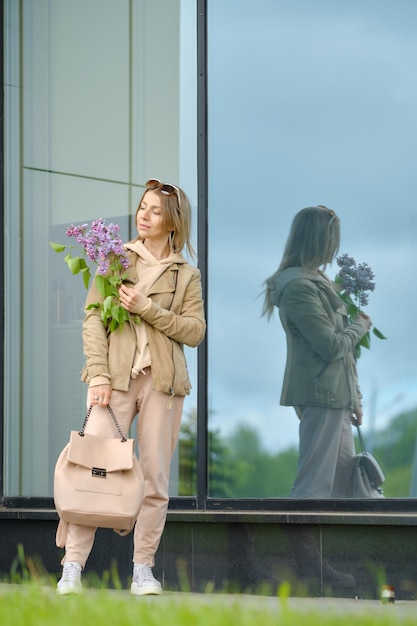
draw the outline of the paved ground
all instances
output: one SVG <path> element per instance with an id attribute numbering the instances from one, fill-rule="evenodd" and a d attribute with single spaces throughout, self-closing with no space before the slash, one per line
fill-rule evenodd
<path id="1" fill-rule="evenodd" d="M 344 615 L 352 614 L 352 616 L 360 614 L 379 613 L 383 616 L 387 613 L 394 614 L 398 617 L 415 616 L 417 625 L 417 602 L 405 601 L 399 601 L 392 604 L 383 604 L 379 601 L 373 600 L 357 600 L 342 598 L 289 598 L 284 601 L 278 598 L 243 594 L 208 594 L 168 593 L 158 597 L 137 598 L 138 601 L 162 602 L 176 600 L 183 601 L 185 597 L 191 601 L 203 603 L 225 603 L 230 604 L 237 603 L 241 605 L 263 607 L 272 611 L 280 611 L 284 602 L 288 609 L 300 612 L 331 613 Z"/>
<path id="2" fill-rule="evenodd" d="M 363 613 L 379 611 L 382 613 L 390 612 L 417 615 L 417 602 L 400 601 L 387 605 L 375 600 L 357 600 L 342 598 L 289 598 L 284 601 L 277 598 L 260 596 L 238 595 L 229 595 L 227 596 L 215 596 L 215 601 L 247 603 L 248 606 L 255 605 L 262 605 L 275 610 L 282 606 L 282 602 L 291 610 L 299 611 L 335 613 Z M 198 599 L 203 602 L 212 602 L 214 596 L 197 595 Z"/>

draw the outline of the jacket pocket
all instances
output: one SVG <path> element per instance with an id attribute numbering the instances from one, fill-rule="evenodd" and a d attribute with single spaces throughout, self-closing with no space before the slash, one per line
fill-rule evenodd
<path id="1" fill-rule="evenodd" d="M 320 378 L 327 367 L 328 367 L 329 363 L 325 363 L 319 371 L 313 380 L 314 389 L 315 399 L 318 400 L 320 399 L 319 392 L 319 388 Z"/>
<path id="2" fill-rule="evenodd" d="M 313 381 L 314 387 L 314 391 L 315 399 L 319 402 L 329 407 L 334 407 L 337 403 L 337 396 L 331 390 L 330 385 L 325 383 L 321 385 L 321 380 L 324 373 L 330 364 L 331 363 L 325 363 L 319 371 L 315 377 Z"/>

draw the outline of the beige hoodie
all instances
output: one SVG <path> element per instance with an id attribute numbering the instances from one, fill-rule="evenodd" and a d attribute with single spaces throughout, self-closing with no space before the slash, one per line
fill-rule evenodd
<path id="1" fill-rule="evenodd" d="M 162 262 L 163 268 L 155 281 L 152 266 L 146 270 L 146 284 L 140 282 L 138 271 L 138 257 L 142 247 L 135 242 L 126 245 L 129 262 L 125 282 L 131 286 L 145 285 L 148 297 L 141 292 L 133 313 L 140 317 L 140 325 L 146 334 L 144 343 L 149 350 L 153 388 L 173 395 L 185 395 L 190 393 L 190 383 L 182 344 L 195 347 L 203 340 L 206 327 L 203 302 L 200 271 L 195 267 L 191 266 L 181 254 L 169 257 Z M 101 319 L 100 309 L 85 310 L 83 326 L 83 342 L 86 361 L 80 378 L 91 386 L 102 384 L 111 384 L 112 388 L 124 391 L 128 389 L 137 352 L 136 324 L 124 324 L 123 328 L 108 334 Z M 93 281 L 87 296 L 86 307 L 103 299 Z"/>
<path id="2" fill-rule="evenodd" d="M 167 257 L 161 260 L 156 259 L 141 241 L 125 244 L 125 248 L 133 251 L 138 255 L 136 265 L 138 281 L 133 287 L 144 296 L 148 298 L 148 303 L 142 310 L 142 314 L 151 308 L 152 300 L 148 297 L 152 287 L 165 270 L 174 263 L 183 262 L 183 258 L 178 254 L 173 252 Z M 136 378 L 143 369 L 151 365 L 151 358 L 146 328 L 146 324 L 135 325 L 136 337 L 136 351 L 131 374 L 132 378 Z"/>

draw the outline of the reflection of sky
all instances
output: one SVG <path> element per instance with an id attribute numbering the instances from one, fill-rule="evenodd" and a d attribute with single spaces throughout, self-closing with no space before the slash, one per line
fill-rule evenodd
<path id="1" fill-rule="evenodd" d="M 417 228 L 415 166 L 417 88 L 414 77 L 417 54 L 417 42 L 412 24 L 416 24 L 417 6 L 413 1 L 357 0 L 341 3 L 331 1 L 242 0 L 238 2 L 209 3 L 209 46 L 210 300 L 209 304 L 210 378 L 209 382 L 212 426 L 228 432 L 240 421 L 256 426 L 272 450 L 297 442 L 297 423 L 292 410 L 278 406 L 286 354 L 285 338 L 277 316 L 270 324 L 260 318 L 262 281 L 277 268 L 293 215 L 307 204 L 327 204 L 342 217 L 341 250 L 370 265 L 376 275 L 376 289 L 366 310 L 389 339 L 386 343 L 374 338 L 371 351 L 365 351 L 358 364 L 367 420 L 379 428 L 399 410 L 417 405 L 415 342 L 412 323 L 417 317 L 417 306 L 410 276 L 417 265 L 415 238 Z M 334 276 L 335 266 L 327 271 Z"/>

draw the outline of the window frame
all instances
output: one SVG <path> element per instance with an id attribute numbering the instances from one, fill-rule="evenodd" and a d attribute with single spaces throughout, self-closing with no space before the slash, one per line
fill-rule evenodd
<path id="1" fill-rule="evenodd" d="M 4 361 L 4 345 L 5 329 L 4 325 L 5 301 L 4 285 L 5 281 L 4 271 L 5 267 L 5 257 L 4 238 L 2 237 L 0 243 L 0 257 L 3 261 L 3 270 L 1 280 L 0 296 L 1 300 L 0 311 L 0 350 L 3 357 L 1 368 L 0 409 L 0 464 L 1 469 L 0 474 L 0 493 L 3 497 L 4 489 L 4 427 L 5 423 L 4 408 L 4 384 L 5 380 Z M 4 177 L 5 173 L 4 162 L 5 149 L 4 146 L 4 111 L 5 107 L 3 95 L 0 104 L 0 138 L 1 162 L 0 185 L 0 200 L 1 204 L 0 217 L 0 232 L 4 233 L 4 211 L 5 207 L 4 188 Z M 4 5 L 3 0 L 0 0 L 0 24 L 2 59 L 0 67 L 0 82 L 3 87 L 3 93 L 4 95 L 4 64 L 3 60 L 4 32 Z"/>

